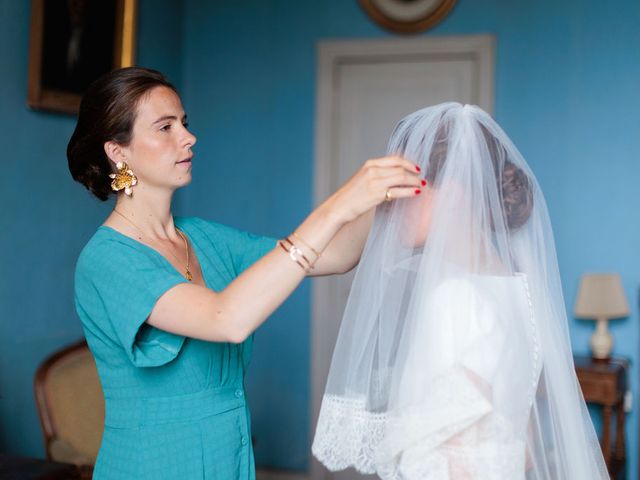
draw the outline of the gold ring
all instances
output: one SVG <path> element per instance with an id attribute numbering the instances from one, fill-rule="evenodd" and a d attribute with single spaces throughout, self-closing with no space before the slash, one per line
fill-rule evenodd
<path id="1" fill-rule="evenodd" d="M 390 190 L 391 189 L 388 189 L 385 194 L 385 201 L 388 202 L 392 200 L 392 196 Z"/>

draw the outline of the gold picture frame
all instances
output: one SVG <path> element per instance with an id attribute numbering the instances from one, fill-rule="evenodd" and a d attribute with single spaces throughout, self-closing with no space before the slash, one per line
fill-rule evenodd
<path id="1" fill-rule="evenodd" d="M 454 6 L 457 0 L 359 0 L 360 5 L 370 18 L 383 28 L 396 33 L 410 34 L 424 31 L 434 26 L 445 18 Z"/>
<path id="2" fill-rule="evenodd" d="M 137 0 L 31 0 L 31 7 L 28 86 L 27 104 L 30 108 L 73 114 L 77 114 L 82 94 L 88 85 L 99 76 L 113 69 L 134 65 L 135 60 Z"/>

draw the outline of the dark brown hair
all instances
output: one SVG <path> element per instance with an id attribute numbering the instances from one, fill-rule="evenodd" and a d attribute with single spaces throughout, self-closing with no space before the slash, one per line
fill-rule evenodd
<path id="1" fill-rule="evenodd" d="M 130 143 L 138 105 L 141 99 L 155 87 L 163 86 L 171 89 L 177 93 L 176 88 L 158 71 L 140 67 L 127 67 L 107 73 L 92 83 L 84 94 L 81 102 L 77 124 L 67 146 L 67 154 L 69 169 L 73 178 L 82 184 L 100 200 L 105 201 L 113 191 L 110 187 L 111 180 L 108 175 L 113 171 L 111 164 L 104 150 L 104 142 L 113 141 L 125 146 Z"/>
<path id="2" fill-rule="evenodd" d="M 525 172 L 510 161 L 505 161 L 502 170 L 502 174 L 498 180 L 502 197 L 502 203 L 505 220 L 507 226 L 511 231 L 519 228 L 525 224 L 529 218 L 533 207 L 533 196 L 531 183 Z"/>
<path id="3" fill-rule="evenodd" d="M 509 160 L 503 145 L 492 135 L 484 125 L 480 124 L 480 128 L 484 137 L 492 162 L 497 185 L 501 200 L 505 224 L 509 230 L 515 230 L 523 226 L 529 219 L 533 206 L 533 186 L 530 179 L 522 169 Z"/>

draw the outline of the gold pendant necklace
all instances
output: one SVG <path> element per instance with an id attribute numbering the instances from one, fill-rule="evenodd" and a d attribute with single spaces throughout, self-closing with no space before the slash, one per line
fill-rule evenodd
<path id="1" fill-rule="evenodd" d="M 192 274 L 190 270 L 190 254 L 188 244 L 186 237 L 182 231 L 176 228 L 177 233 L 181 236 L 184 242 L 187 260 L 186 265 L 185 273 L 185 277 L 190 283 L 192 280 Z"/>
<path id="2" fill-rule="evenodd" d="M 183 241 L 184 242 L 187 260 L 186 265 L 184 277 L 190 282 L 194 279 L 190 270 L 190 253 L 187 239 L 183 232 L 176 227 L 176 231 Z M 132 225 L 142 236 L 146 238 L 144 232 L 131 220 L 114 208 L 113 211 Z M 182 263 L 178 257 L 173 252 L 169 250 L 169 251 L 179 263 Z"/>

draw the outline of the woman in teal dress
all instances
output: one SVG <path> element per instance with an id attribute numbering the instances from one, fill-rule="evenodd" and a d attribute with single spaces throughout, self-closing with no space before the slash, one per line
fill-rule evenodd
<path id="1" fill-rule="evenodd" d="M 281 240 L 257 236 L 196 217 L 172 217 L 171 204 L 174 191 L 190 183 L 195 138 L 187 129 L 186 116 L 176 89 L 157 71 L 136 67 L 113 71 L 96 81 L 83 96 L 77 126 L 66 150 L 72 176 L 102 201 L 116 195 L 114 209 L 85 246 L 77 262 L 75 278 L 75 301 L 89 347 L 95 358 L 105 398 L 104 434 L 94 472 L 94 479 L 182 479 L 250 480 L 255 478 L 250 419 L 243 382 L 251 354 L 253 332 L 286 299 L 306 276 L 342 273 L 354 267 L 360 257 L 375 207 L 382 202 L 417 196 L 425 185 L 415 164 L 395 156 L 369 160 L 347 183 L 315 209 L 289 237 Z"/>

